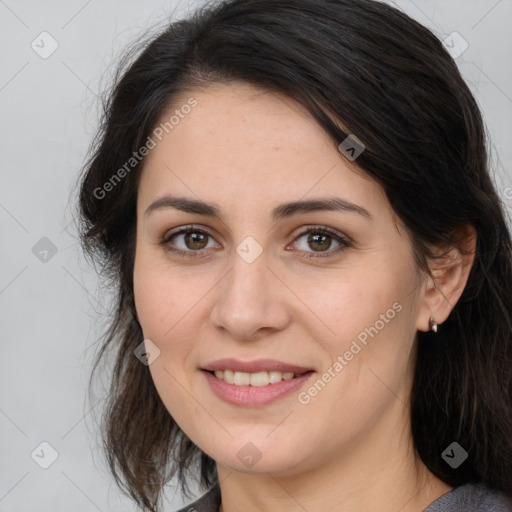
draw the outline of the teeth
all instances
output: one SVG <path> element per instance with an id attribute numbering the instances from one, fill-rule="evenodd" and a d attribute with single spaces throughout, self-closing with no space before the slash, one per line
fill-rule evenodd
<path id="1" fill-rule="evenodd" d="M 240 385 L 263 386 L 270 384 L 277 383 L 283 380 L 290 380 L 296 376 L 293 372 L 265 371 L 254 373 L 241 372 L 229 370 L 218 370 L 214 372 L 216 377 L 230 384 Z"/>

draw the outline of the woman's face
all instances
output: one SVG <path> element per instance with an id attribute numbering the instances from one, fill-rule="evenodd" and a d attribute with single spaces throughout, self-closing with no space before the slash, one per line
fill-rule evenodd
<path id="1" fill-rule="evenodd" d="M 168 411 L 191 440 L 220 464 L 242 472 L 269 472 L 282 476 L 326 465 L 365 448 L 369 457 L 389 449 L 408 428 L 407 404 L 413 372 L 415 332 L 429 321 L 423 283 L 414 264 L 410 240 L 394 215 L 380 185 L 354 170 L 358 160 L 350 162 L 302 107 L 283 95 L 261 92 L 245 84 L 216 85 L 190 94 L 161 119 L 165 123 L 177 109 L 180 115 L 147 155 L 138 193 L 134 289 L 137 313 L 150 353 L 156 344 L 160 352 L 149 368 L 157 390 Z M 228 383 L 204 370 L 223 358 L 235 360 L 219 364 Z M 315 206 L 311 201 L 328 201 L 337 209 Z M 294 374 L 308 373 L 290 380 L 288 365 L 296 366 Z M 181 108 L 191 96 L 198 102 L 193 108 Z M 242 363 L 274 360 L 247 368 Z M 171 197 L 189 200 L 171 204 Z M 175 234 L 186 226 L 189 232 Z M 213 205 L 215 212 L 201 204 Z"/>

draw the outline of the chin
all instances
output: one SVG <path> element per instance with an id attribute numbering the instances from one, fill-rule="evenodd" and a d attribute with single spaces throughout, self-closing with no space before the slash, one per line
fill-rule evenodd
<path id="1" fill-rule="evenodd" d="M 261 438 L 251 441 L 235 440 L 225 444 L 226 449 L 219 450 L 220 443 L 216 445 L 213 451 L 208 453 L 218 464 L 228 467 L 232 470 L 243 473 L 258 474 L 270 473 L 274 476 L 284 476 L 291 475 L 297 472 L 297 467 L 303 463 L 304 453 L 304 444 L 300 442 L 292 442 L 290 446 L 285 446 L 281 439 L 276 438 L 272 443 L 270 439 Z M 297 450 L 296 446 L 302 446 L 301 450 Z M 300 454 L 300 459 L 296 458 Z"/>

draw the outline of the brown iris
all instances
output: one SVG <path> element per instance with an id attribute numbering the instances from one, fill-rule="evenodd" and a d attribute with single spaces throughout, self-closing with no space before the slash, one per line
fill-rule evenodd
<path id="1" fill-rule="evenodd" d="M 331 237 L 328 235 L 321 234 L 317 233 L 311 233 L 308 237 L 308 244 L 317 244 L 317 248 L 321 251 L 323 251 L 330 248 L 331 242 Z M 314 248 L 313 245 L 312 248 Z"/>
<path id="2" fill-rule="evenodd" d="M 208 235 L 204 233 L 192 232 L 186 232 L 184 236 L 186 246 L 190 249 L 198 249 L 196 250 L 203 249 L 207 244 L 207 239 Z"/>

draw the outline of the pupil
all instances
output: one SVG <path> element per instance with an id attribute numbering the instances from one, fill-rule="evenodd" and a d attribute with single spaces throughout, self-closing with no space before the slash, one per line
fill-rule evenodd
<path id="1" fill-rule="evenodd" d="M 330 236 L 328 235 L 324 235 L 316 233 L 315 234 L 311 234 L 308 238 L 308 243 L 318 243 L 320 240 L 320 250 L 325 250 L 329 248 L 330 246 Z"/>
<path id="2" fill-rule="evenodd" d="M 186 245 L 191 249 L 200 249 L 204 248 L 205 235 L 201 233 L 197 233 L 191 232 L 192 233 L 187 233 L 185 238 L 186 240 Z"/>

